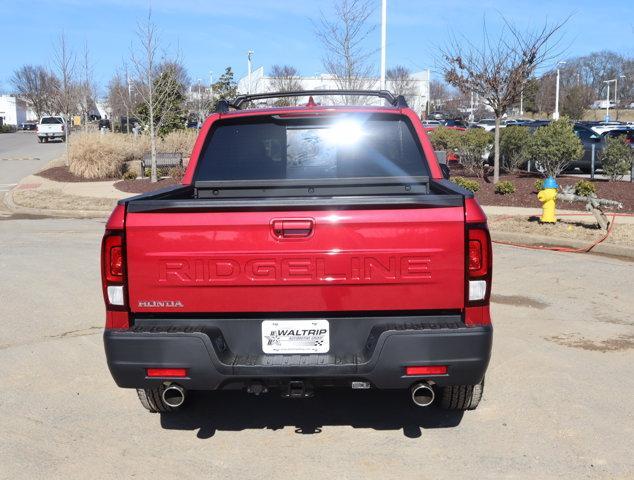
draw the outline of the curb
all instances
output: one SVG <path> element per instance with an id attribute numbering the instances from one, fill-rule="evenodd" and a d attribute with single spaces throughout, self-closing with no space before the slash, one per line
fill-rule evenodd
<path id="1" fill-rule="evenodd" d="M 546 246 L 576 248 L 584 248 L 588 246 L 590 242 L 572 239 L 568 239 L 557 237 L 552 237 L 537 235 L 531 235 L 508 232 L 502 232 L 491 230 L 491 236 L 493 241 L 508 242 L 534 246 Z M 600 254 L 634 259 L 634 248 L 621 245 L 601 243 L 591 249 L 588 253 Z"/>
<path id="2" fill-rule="evenodd" d="M 5 193 L 3 201 L 6 207 L 13 213 L 27 215 L 66 218 L 108 218 L 112 211 L 110 210 L 67 210 L 44 209 L 25 207 L 16 204 L 13 200 L 13 194 L 14 188 Z"/>

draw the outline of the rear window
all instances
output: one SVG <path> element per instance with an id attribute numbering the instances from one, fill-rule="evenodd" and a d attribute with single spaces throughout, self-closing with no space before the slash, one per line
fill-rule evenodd
<path id="1" fill-rule="evenodd" d="M 61 118 L 59 117 L 43 117 L 41 120 L 41 124 L 62 124 L 63 122 Z"/>
<path id="2" fill-rule="evenodd" d="M 293 179 L 424 176 L 428 175 L 427 165 L 413 128 L 407 119 L 394 115 L 339 115 L 328 119 L 288 119 L 272 116 L 242 120 L 228 120 L 218 124 L 214 129 L 204 148 L 197 167 L 196 179 L 202 181 L 227 180 Z"/>

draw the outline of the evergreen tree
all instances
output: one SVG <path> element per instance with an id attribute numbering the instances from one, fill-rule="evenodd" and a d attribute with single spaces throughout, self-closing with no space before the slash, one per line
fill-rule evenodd
<path id="1" fill-rule="evenodd" d="M 218 81 L 213 84 L 213 109 L 215 110 L 219 101 L 222 100 L 233 100 L 237 95 L 237 84 L 234 80 L 234 74 L 231 67 L 226 67 L 225 72 L 220 77 Z"/>
<path id="2" fill-rule="evenodd" d="M 184 105 L 186 98 L 185 94 L 186 86 L 183 82 L 182 75 L 179 69 L 179 65 L 174 63 L 166 63 L 161 66 L 157 75 L 153 81 L 153 86 L 156 100 L 154 109 L 155 123 L 158 127 L 158 135 L 162 137 L 175 130 L 181 129 L 185 127 L 185 123 L 186 113 L 184 109 Z M 147 103 L 142 103 L 137 110 L 139 118 L 145 125 L 149 123 L 149 113 Z"/>

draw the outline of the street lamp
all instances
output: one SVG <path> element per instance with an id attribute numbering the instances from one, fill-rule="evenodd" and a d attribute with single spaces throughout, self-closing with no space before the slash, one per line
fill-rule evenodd
<path id="1" fill-rule="evenodd" d="M 248 80 L 247 93 L 250 94 L 251 92 L 251 82 L 252 62 L 252 58 L 254 54 L 254 51 L 250 50 L 247 53 Z"/>
<path id="2" fill-rule="evenodd" d="M 607 84 L 606 103 L 606 115 L 604 121 L 609 123 L 610 119 L 609 115 L 610 99 L 610 83 L 613 82 L 617 83 L 617 79 L 613 79 L 609 80 L 606 80 L 603 82 Z"/>
<path id="3" fill-rule="evenodd" d="M 130 132 L 130 121 L 129 114 L 130 116 L 129 110 L 131 102 L 132 90 L 132 81 L 129 77 L 127 73 L 127 67 L 126 70 L 126 77 L 128 88 L 128 99 L 125 106 L 126 106 L 126 133 L 129 134 Z"/>
<path id="4" fill-rule="evenodd" d="M 381 68 L 380 87 L 382 90 L 386 89 L 386 36 L 387 4 L 387 0 L 382 0 L 381 19 Z"/>
<path id="5" fill-rule="evenodd" d="M 204 88 L 202 79 L 200 77 L 198 80 L 197 78 L 198 86 L 198 117 L 197 128 L 200 128 L 202 122 L 203 116 L 202 97 L 203 93 L 203 88 Z"/>
<path id="6" fill-rule="evenodd" d="M 617 109 L 617 116 L 618 114 L 618 78 L 626 78 L 626 76 L 624 75 L 619 75 L 615 80 L 615 106 Z"/>
<path id="7" fill-rule="evenodd" d="M 555 106 L 555 110 L 553 114 L 553 119 L 557 121 L 560 117 L 559 112 L 559 103 L 560 81 L 560 72 L 559 65 L 562 65 L 566 63 L 565 61 L 561 61 L 557 63 L 556 91 Z"/>

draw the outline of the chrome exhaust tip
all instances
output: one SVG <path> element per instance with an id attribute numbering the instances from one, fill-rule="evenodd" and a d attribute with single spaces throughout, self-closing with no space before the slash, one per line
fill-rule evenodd
<path id="1" fill-rule="evenodd" d="M 430 405 L 434 402 L 435 396 L 434 390 L 430 384 L 423 382 L 412 385 L 411 390 L 411 397 L 414 404 L 420 407 L 426 407 Z"/>
<path id="2" fill-rule="evenodd" d="M 162 395 L 163 402 L 170 407 L 174 408 L 178 408 L 184 403 L 185 399 L 185 390 L 180 386 L 176 384 L 171 384 L 163 390 Z"/>

